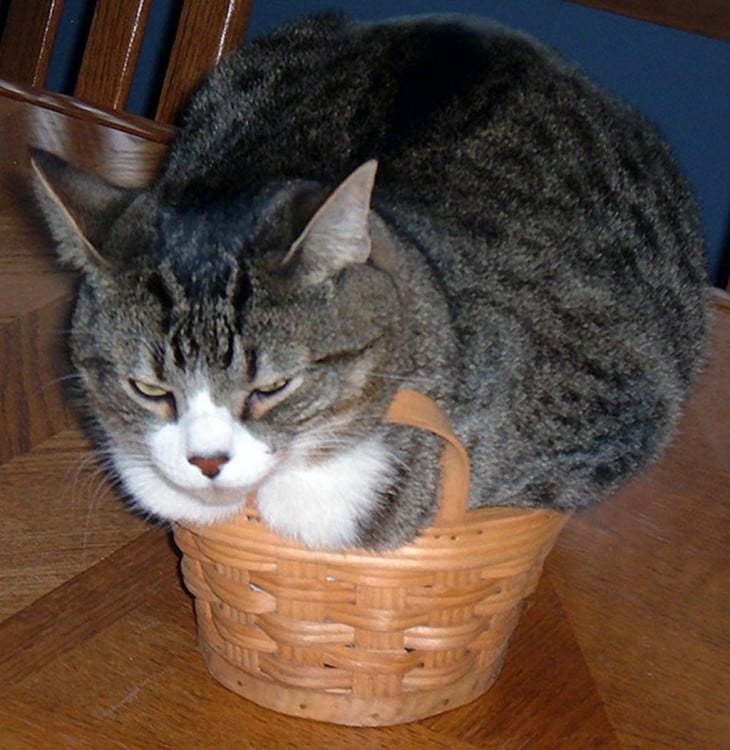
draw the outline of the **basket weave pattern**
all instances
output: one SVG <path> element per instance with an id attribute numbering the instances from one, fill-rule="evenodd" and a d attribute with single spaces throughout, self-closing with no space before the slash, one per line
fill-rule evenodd
<path id="1" fill-rule="evenodd" d="M 194 596 L 201 649 L 211 673 L 231 689 L 260 704 L 285 713 L 348 724 L 381 725 L 413 720 L 461 705 L 481 695 L 496 679 L 524 599 L 535 589 L 546 557 L 567 517 L 556 512 L 503 508 L 488 508 L 464 512 L 469 476 L 464 452 L 439 413 L 429 414 L 435 405 L 418 394 L 401 395 L 399 405 L 406 405 L 402 414 L 390 413 L 391 420 L 417 424 L 442 435 L 451 447 L 444 451 L 441 511 L 435 520 L 415 541 L 391 552 L 315 552 L 282 538 L 263 525 L 254 508 L 248 508 L 231 521 L 210 527 L 175 527 L 175 539 L 183 553 L 182 570 L 187 587 Z"/>

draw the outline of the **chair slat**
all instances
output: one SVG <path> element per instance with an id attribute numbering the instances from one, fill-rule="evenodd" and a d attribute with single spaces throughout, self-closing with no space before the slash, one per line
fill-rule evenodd
<path id="1" fill-rule="evenodd" d="M 98 0 L 88 38 L 74 92 L 74 96 L 94 105 L 117 110 L 124 109 L 133 79 L 147 19 L 153 0 L 138 0 L 134 2 L 120 2 L 116 0 Z"/>
<path id="2" fill-rule="evenodd" d="M 0 47 L 0 77 L 34 88 L 41 88 L 44 83 L 49 64 L 56 32 L 63 8 L 63 0 L 25 0 L 25 2 L 15 2 L 10 6 Z"/>
<path id="3" fill-rule="evenodd" d="M 164 122 L 173 122 L 180 108 L 193 88 L 198 84 L 201 78 L 225 54 L 242 42 L 251 15 L 253 0 L 208 0 L 204 2 L 197 0 L 185 0 L 176 36 L 161 93 L 155 119 Z"/>
<path id="4" fill-rule="evenodd" d="M 121 111 L 125 109 L 134 78 L 147 22 L 154 0 L 96 0 L 93 16 L 86 40 L 73 94 L 75 98 L 103 109 Z M 161 122 L 172 122 L 184 101 L 205 73 L 226 53 L 242 41 L 251 15 L 253 0 L 182 0 L 182 9 L 157 106 L 156 119 Z M 43 89 L 65 0 L 10 0 L 0 48 L 0 77 L 27 87 Z"/>

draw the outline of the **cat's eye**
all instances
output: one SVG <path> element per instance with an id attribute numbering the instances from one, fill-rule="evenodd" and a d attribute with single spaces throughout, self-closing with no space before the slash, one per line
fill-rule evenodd
<path id="1" fill-rule="evenodd" d="M 146 398 L 154 400 L 168 399 L 172 396 L 171 392 L 157 385 L 138 380 L 131 379 L 130 383 L 136 392 Z"/>
<path id="2" fill-rule="evenodd" d="M 260 419 L 271 407 L 276 405 L 280 400 L 274 397 L 286 390 L 291 381 L 285 377 L 264 384 L 251 391 L 246 401 L 243 414 L 245 419 Z"/>
<path id="3" fill-rule="evenodd" d="M 252 392 L 259 395 L 268 396 L 273 395 L 283 390 L 289 384 L 289 380 L 285 378 L 281 378 L 261 386 L 260 386 Z"/>

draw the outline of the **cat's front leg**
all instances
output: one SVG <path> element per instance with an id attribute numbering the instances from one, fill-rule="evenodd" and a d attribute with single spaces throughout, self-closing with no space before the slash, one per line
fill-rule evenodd
<path id="1" fill-rule="evenodd" d="M 429 433 L 398 425 L 383 425 L 384 441 L 390 446 L 391 473 L 380 489 L 376 503 L 369 514 L 361 518 L 359 532 L 358 545 L 381 550 L 396 548 L 413 539 L 421 529 L 428 524 L 437 506 L 441 481 L 439 459 L 443 444 L 439 438 Z"/>

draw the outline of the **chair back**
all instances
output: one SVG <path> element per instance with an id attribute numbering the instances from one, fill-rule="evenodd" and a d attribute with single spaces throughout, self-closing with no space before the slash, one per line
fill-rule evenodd
<path id="1" fill-rule="evenodd" d="M 182 0 L 182 6 L 155 111 L 155 119 L 162 122 L 172 122 L 185 99 L 201 78 L 222 56 L 242 41 L 250 18 L 253 0 Z M 97 0 L 73 90 L 74 98 L 101 108 L 121 111 L 125 109 L 136 69 L 145 29 L 153 0 Z M 63 8 L 63 0 L 11 0 L 0 45 L 0 77 L 24 86 L 37 89 L 44 87 Z"/>

